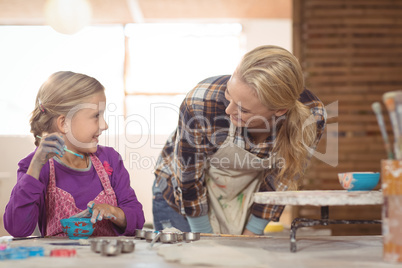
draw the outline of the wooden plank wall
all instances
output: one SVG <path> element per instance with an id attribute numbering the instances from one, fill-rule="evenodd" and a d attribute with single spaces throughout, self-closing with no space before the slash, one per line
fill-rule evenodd
<path id="1" fill-rule="evenodd" d="M 337 177 L 337 173 L 351 171 L 380 171 L 380 160 L 386 157 L 384 146 L 371 104 L 376 101 L 382 101 L 383 93 L 394 90 L 402 89 L 402 1 L 383 0 L 293 0 L 294 35 L 294 53 L 299 59 L 305 72 L 306 84 L 327 105 L 338 102 L 331 111 L 337 112 L 338 116 L 329 119 L 327 123 L 333 127 L 337 124 L 338 130 L 327 131 L 317 150 L 322 153 L 338 148 L 338 163 L 332 166 L 325 162 L 314 158 L 305 180 L 304 189 L 341 189 Z M 381 219 L 381 206 L 331 207 L 329 217 L 343 219 Z M 331 227 L 333 235 L 381 234 L 381 227 L 377 225 L 340 225 Z M 309 217 L 320 214 L 316 207 L 305 207 L 298 210 L 299 217 Z M 382 103 L 383 112 L 386 120 L 389 135 L 393 138 L 388 116 Z M 334 153 L 332 158 L 328 158 L 326 162 L 336 161 Z"/>

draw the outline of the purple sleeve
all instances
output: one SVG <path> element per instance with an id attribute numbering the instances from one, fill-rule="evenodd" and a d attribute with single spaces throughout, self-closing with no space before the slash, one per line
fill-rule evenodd
<path id="1" fill-rule="evenodd" d="M 48 174 L 46 164 L 42 169 L 39 180 L 38 180 L 31 176 L 26 174 L 26 172 L 32 159 L 33 153 L 19 162 L 19 168 L 17 174 L 17 182 L 12 191 L 10 197 L 10 199 L 6 207 L 3 219 L 5 228 L 10 235 L 17 237 L 30 236 L 34 231 L 38 223 L 43 236 L 44 234 L 46 217 L 45 206 L 46 184 L 44 181 L 48 182 L 48 178 L 44 178 L 44 174 Z"/>
<path id="2" fill-rule="evenodd" d="M 143 227 L 145 221 L 143 212 L 142 205 L 138 200 L 135 193 L 134 189 L 130 185 L 130 177 L 128 172 L 124 165 L 123 161 L 120 155 L 113 148 L 105 147 L 101 147 L 97 150 L 100 154 L 98 156 L 102 163 L 107 160 L 113 170 L 110 177 L 112 186 L 114 190 L 117 199 L 118 207 L 124 211 L 126 217 L 127 223 L 126 228 L 124 232 L 118 232 L 120 235 L 131 236 L 135 235 L 135 230 Z M 100 152 L 104 150 L 104 154 Z"/>
<path id="3" fill-rule="evenodd" d="M 33 153 L 26 158 L 20 161 L 17 176 L 17 182 L 12 191 L 9 202 L 6 207 L 4 217 L 4 225 L 6 230 L 13 236 L 18 237 L 31 235 L 34 231 L 37 223 L 43 236 L 45 235 L 46 221 L 46 207 L 45 203 L 46 189 L 49 178 L 49 163 L 45 164 L 42 169 L 38 180 L 27 174 L 26 173 L 33 156 Z M 112 175 L 110 177 L 111 183 L 116 195 L 118 206 L 124 211 L 127 221 L 127 226 L 124 232 L 116 228 L 116 233 L 120 235 L 135 235 L 135 229 L 141 229 L 145 221 L 142 207 L 130 185 L 130 178 L 128 172 L 125 168 L 122 160 L 120 156 L 114 149 L 105 147 L 100 147 L 97 153 L 101 162 L 107 161 L 113 169 Z"/>

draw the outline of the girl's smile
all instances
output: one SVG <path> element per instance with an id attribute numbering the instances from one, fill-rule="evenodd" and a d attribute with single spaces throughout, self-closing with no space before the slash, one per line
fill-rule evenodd
<path id="1" fill-rule="evenodd" d="M 92 153 L 96 152 L 100 134 L 109 127 L 105 121 L 104 115 L 106 100 L 104 92 L 101 92 L 86 100 L 72 115 L 70 119 L 66 117 L 67 128 L 66 135 L 67 139 L 66 141 L 67 145 L 77 152 L 86 153 Z"/>

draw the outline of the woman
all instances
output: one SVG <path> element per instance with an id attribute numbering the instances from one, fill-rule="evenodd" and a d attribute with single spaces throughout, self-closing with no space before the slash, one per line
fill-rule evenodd
<path id="1" fill-rule="evenodd" d="M 274 46 L 261 46 L 251 51 L 244 56 L 232 76 L 222 76 L 209 78 L 201 82 L 187 95 L 180 108 L 179 122 L 176 130 L 168 139 L 158 160 L 155 173 L 153 209 L 155 229 L 161 229 L 172 226 L 184 231 L 254 235 L 262 234 L 266 225 L 271 220 L 278 221 L 284 207 L 252 203 L 254 192 L 295 190 L 300 183 L 308 162 L 323 132 L 325 125 L 325 110 L 321 101 L 312 93 L 304 88 L 304 79 L 298 60 L 287 50 Z"/>

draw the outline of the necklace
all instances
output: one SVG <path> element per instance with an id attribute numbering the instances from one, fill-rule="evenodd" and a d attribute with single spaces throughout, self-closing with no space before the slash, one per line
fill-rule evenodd
<path id="1" fill-rule="evenodd" d="M 87 154 L 85 154 L 86 160 L 86 167 L 89 167 L 89 155 Z"/>

